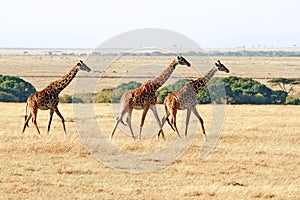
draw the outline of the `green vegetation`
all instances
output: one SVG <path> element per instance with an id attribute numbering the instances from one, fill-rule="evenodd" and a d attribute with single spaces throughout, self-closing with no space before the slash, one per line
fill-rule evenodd
<path id="1" fill-rule="evenodd" d="M 289 94 L 292 90 L 293 92 L 294 86 L 299 85 L 300 85 L 300 78 L 276 78 L 274 79 L 273 79 L 267 82 L 273 83 L 271 84 L 276 85 L 278 85 L 281 89 Z"/>
<path id="2" fill-rule="evenodd" d="M 27 99 L 29 95 L 36 92 L 36 89 L 29 83 L 18 77 L 12 76 L 10 76 L 0 75 L 0 101 L 3 102 L 26 102 Z"/>
<path id="3" fill-rule="evenodd" d="M 228 103 L 237 104 L 284 104 L 287 96 L 287 93 L 283 91 L 274 91 L 262 84 L 250 78 L 240 78 L 232 76 L 231 77 L 225 78 L 223 82 L 224 82 L 227 98 Z"/>
<path id="4" fill-rule="evenodd" d="M 135 89 L 141 86 L 142 84 L 135 81 L 131 81 L 127 83 L 122 83 L 122 84 L 114 88 L 110 88 L 101 90 L 101 91 L 96 93 L 95 99 L 95 103 L 116 103 L 120 102 L 120 99 L 122 96 L 126 91 Z"/>
<path id="5" fill-rule="evenodd" d="M 131 81 L 127 83 L 122 83 L 122 84 L 114 88 L 107 88 L 103 89 L 95 94 L 93 93 L 79 93 L 72 95 L 74 96 L 68 95 L 64 95 L 60 98 L 60 102 L 67 103 L 94 103 L 92 102 L 99 103 L 117 103 L 119 102 L 121 97 L 124 93 L 126 91 L 135 89 L 141 86 L 141 83 L 139 83 L 135 81 Z"/>
<path id="6" fill-rule="evenodd" d="M 288 93 L 282 90 L 274 91 L 262 84 L 250 78 L 241 78 L 234 76 L 223 78 L 213 78 L 208 85 L 203 88 L 197 95 L 198 101 L 199 104 L 216 103 L 222 103 L 226 102 L 229 104 L 286 104 L 284 103 L 292 104 L 296 104 L 300 101 L 296 99 L 287 98 Z M 73 96 L 66 95 L 61 98 L 61 101 L 65 102 L 82 103 L 89 103 L 93 102 L 98 103 L 118 103 L 121 97 L 125 91 L 132 90 L 142 85 L 134 81 L 127 83 L 123 83 L 117 87 L 104 89 L 94 94 L 90 93 L 84 94 L 76 94 Z M 185 84 L 192 80 L 186 79 L 181 79 L 174 83 L 157 91 L 157 103 L 162 104 L 166 96 L 183 88 Z M 223 99 L 224 96 L 222 88 L 225 88 L 226 95 L 226 99 Z"/>
<path id="7" fill-rule="evenodd" d="M 300 98 L 295 98 L 287 97 L 286 102 L 286 104 L 293 105 L 300 105 Z"/>
<path id="8" fill-rule="evenodd" d="M 224 102 L 223 95 L 221 94 L 222 90 L 219 88 L 225 87 L 227 103 L 232 104 L 284 104 L 286 101 L 287 93 L 283 91 L 274 91 L 269 88 L 263 84 L 250 78 L 241 78 L 233 76 L 222 78 L 213 78 L 208 85 L 203 88 L 197 95 L 199 104 L 211 103 L 213 98 L 213 103 L 220 103 Z M 163 103 L 163 100 L 167 94 L 177 91 L 182 88 L 184 84 L 191 80 L 179 80 L 172 85 L 165 87 L 158 91 L 158 103 Z"/>
<path id="9" fill-rule="evenodd" d="M 279 84 L 282 90 L 274 91 L 263 84 L 250 78 L 241 78 L 234 76 L 223 78 L 213 78 L 208 85 L 203 88 L 197 95 L 198 101 L 199 104 L 216 103 L 221 103 L 226 102 L 229 104 L 287 104 L 300 105 L 300 99 L 296 98 L 288 97 L 288 94 L 292 89 L 294 85 L 299 84 L 299 79 L 285 79 L 283 78 L 273 79 L 269 81 L 275 84 Z M 132 81 L 127 83 L 123 83 L 114 88 L 107 88 L 95 93 L 79 93 L 72 95 L 64 95 L 60 97 L 60 102 L 67 103 L 118 103 L 125 91 L 136 89 L 142 85 L 136 81 Z M 29 83 L 17 77 L 0 75 L 0 101 L 5 102 L 25 102 L 30 94 L 36 92 L 35 88 Z M 185 84 L 192 80 L 187 79 L 182 79 L 166 87 L 162 87 L 157 93 L 157 103 L 162 104 L 166 96 L 183 88 Z M 225 88 L 226 96 L 226 100 L 221 98 L 225 97 L 220 88 Z M 288 90 L 286 85 L 289 85 Z"/>
<path id="10" fill-rule="evenodd" d="M 165 101 L 164 100 L 167 96 L 169 94 L 177 91 L 184 87 L 185 84 L 191 81 L 190 79 L 181 79 L 175 82 L 175 83 L 170 85 L 166 87 L 164 87 L 157 91 L 157 103 L 161 104 Z"/>

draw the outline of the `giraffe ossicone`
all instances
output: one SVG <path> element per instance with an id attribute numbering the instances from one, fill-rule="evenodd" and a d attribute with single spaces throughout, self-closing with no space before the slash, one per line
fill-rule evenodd
<path id="1" fill-rule="evenodd" d="M 23 134 L 27 126 L 29 127 L 28 123 L 31 118 L 40 136 L 40 131 L 37 124 L 37 113 L 38 109 L 42 110 L 46 110 L 50 109 L 50 117 L 48 125 L 48 132 L 49 134 L 52 119 L 54 112 L 61 118 L 65 136 L 67 135 L 65 125 L 65 121 L 63 117 L 58 108 L 59 98 L 59 94 L 63 89 L 69 85 L 69 84 L 74 78 L 79 70 L 90 72 L 92 70 L 81 60 L 73 67 L 72 67 L 70 71 L 59 79 L 47 85 L 44 89 L 40 91 L 30 95 L 27 100 L 26 109 L 25 121 L 23 129 Z"/>

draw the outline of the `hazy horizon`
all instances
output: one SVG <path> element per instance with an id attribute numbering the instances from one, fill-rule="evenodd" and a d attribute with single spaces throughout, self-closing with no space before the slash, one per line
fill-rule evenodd
<path id="1" fill-rule="evenodd" d="M 21 1 L 12 0 L 2 2 L 1 6 L 2 10 L 0 14 L 1 29 L 0 34 L 0 48 L 46 48 L 50 49 L 69 48 L 75 48 L 93 49 L 115 36 L 129 31 L 146 28 L 154 28 L 174 31 L 186 36 L 205 49 L 209 48 L 266 47 L 300 47 L 300 27 L 296 25 L 300 22 L 298 11 L 300 2 L 296 0 L 288 0 L 242 1 L 234 0 L 220 1 L 216 0 L 198 1 L 187 0 L 183 2 L 178 0 L 168 1 L 162 1 L 154 0 L 150 2 L 145 2 L 136 0 L 120 1 L 95 1 L 91 0 L 81 1 L 39 1 L 35 0 Z"/>

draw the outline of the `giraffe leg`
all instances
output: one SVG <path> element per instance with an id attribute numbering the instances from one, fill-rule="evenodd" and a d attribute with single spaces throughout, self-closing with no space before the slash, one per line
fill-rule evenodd
<path id="1" fill-rule="evenodd" d="M 141 121 L 139 135 L 138 136 L 139 140 L 141 140 L 141 136 L 142 128 L 143 127 L 146 115 L 149 109 L 149 107 L 145 107 L 147 108 L 144 108 Z"/>
<path id="2" fill-rule="evenodd" d="M 168 117 L 166 119 L 168 123 L 174 132 L 175 131 L 176 131 L 173 125 L 174 118 L 175 116 L 175 120 L 176 118 L 177 110 L 175 105 L 176 101 L 175 103 L 174 99 L 172 99 L 168 100 L 166 103 L 165 101 L 166 107 L 165 105 L 165 110 L 167 114 L 167 116 L 170 116 L 171 114 L 171 123 Z M 176 120 L 174 121 L 176 122 Z"/>
<path id="3" fill-rule="evenodd" d="M 126 122 L 130 130 L 133 140 L 135 139 L 132 128 L 131 123 L 131 118 L 132 110 L 134 109 L 130 108 L 129 108 L 128 112 L 128 116 L 127 117 Z"/>
<path id="4" fill-rule="evenodd" d="M 31 117 L 31 110 L 32 109 L 28 108 L 28 100 L 26 103 L 26 109 L 25 120 L 24 127 L 22 132 L 24 133 L 24 132 L 27 126 L 28 127 L 29 127 L 28 123 Z"/>
<path id="5" fill-rule="evenodd" d="M 29 127 L 28 124 L 29 121 L 32 116 L 30 112 L 29 114 L 25 119 L 25 121 L 22 133 L 24 133 L 27 126 L 28 127 Z"/>
<path id="6" fill-rule="evenodd" d="M 161 131 L 164 140 L 166 140 L 165 137 L 164 133 L 162 129 L 162 125 L 160 121 L 159 116 L 158 117 L 156 106 L 155 105 L 151 107 L 151 109 L 154 115 L 158 125 L 159 125 L 160 132 L 159 130 L 160 133 Z"/>
<path id="7" fill-rule="evenodd" d="M 162 121 L 161 128 L 158 133 L 157 137 L 159 140 L 160 134 L 161 134 L 163 130 L 162 130 L 164 125 L 168 118 L 168 116 L 163 116 Z"/>
<path id="8" fill-rule="evenodd" d="M 172 112 L 171 121 L 171 128 L 173 126 L 177 134 L 178 138 L 182 138 L 181 137 L 178 130 L 176 123 L 176 119 L 177 109 L 174 108 Z"/>
<path id="9" fill-rule="evenodd" d="M 54 110 L 57 115 L 61 118 L 63 126 L 64 131 L 64 135 L 67 136 L 65 125 L 65 121 L 63 117 L 57 107 L 55 110 Z"/>
<path id="10" fill-rule="evenodd" d="M 197 110 L 196 107 L 192 107 L 191 111 L 192 109 L 192 111 L 198 119 L 200 121 L 203 133 L 204 140 L 205 139 L 207 139 L 206 136 L 204 125 L 203 119 L 202 119 Z"/>
<path id="11" fill-rule="evenodd" d="M 47 133 L 49 134 L 50 130 L 50 128 L 51 124 L 54 111 L 54 110 L 51 109 L 50 112 L 50 119 L 49 120 Z"/>
<path id="12" fill-rule="evenodd" d="M 167 103 L 165 99 L 164 106 L 166 115 L 162 118 L 162 125 L 160 131 L 158 133 L 157 138 L 159 138 L 160 134 L 162 131 L 162 129 L 166 121 L 168 122 L 168 123 L 174 131 L 175 131 L 171 124 L 170 123 L 169 119 L 168 117 L 170 116 L 170 112 L 168 110 Z"/>
<path id="13" fill-rule="evenodd" d="M 123 117 L 128 110 L 127 106 L 126 108 L 122 110 L 120 115 L 121 116 L 117 117 L 114 128 L 111 134 L 110 135 L 110 139 L 112 139 L 118 125 L 122 120 Z"/>
<path id="14" fill-rule="evenodd" d="M 37 130 L 39 135 L 41 135 L 40 131 L 37 124 L 37 114 L 38 108 L 34 108 L 32 111 L 32 115 L 31 113 L 32 117 L 32 119 L 35 126 Z"/>
<path id="15" fill-rule="evenodd" d="M 187 111 L 186 121 L 185 124 L 186 122 L 185 133 L 185 137 L 187 137 L 187 134 L 189 122 L 191 113 L 191 109 L 188 108 Z"/>

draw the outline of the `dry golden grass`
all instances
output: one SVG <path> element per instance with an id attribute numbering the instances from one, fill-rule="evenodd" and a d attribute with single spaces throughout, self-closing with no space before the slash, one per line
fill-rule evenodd
<path id="1" fill-rule="evenodd" d="M 229 74 L 221 74 L 224 76 L 231 76 L 250 77 L 270 87 L 272 86 L 266 82 L 273 78 L 283 77 L 290 78 L 299 78 L 300 70 L 300 57 L 213 57 L 209 58 L 203 57 L 188 57 L 187 59 L 195 66 L 201 69 L 202 74 L 206 72 L 214 63 L 207 65 L 207 61 L 213 62 L 219 59 L 231 70 Z M 86 60 L 76 56 L 57 56 L 35 55 L 17 55 L 5 54 L 0 56 L 0 74 L 9 75 L 14 75 L 19 76 L 34 85 L 38 91 L 43 89 L 46 85 L 62 76 L 80 59 Z M 95 70 L 105 70 L 105 74 L 81 72 L 77 75 L 84 79 L 81 83 L 85 82 L 96 81 L 97 89 L 100 90 L 104 88 L 113 87 L 125 82 L 134 80 L 142 83 L 158 75 L 174 57 L 119 57 L 107 70 L 106 67 L 107 63 L 102 65 L 101 62 L 92 63 L 91 67 Z M 199 75 L 193 68 L 177 67 L 175 71 L 165 85 L 175 82 L 180 77 L 191 77 L 195 78 Z M 63 94 L 72 94 L 79 91 L 74 91 L 75 80 L 61 93 Z M 294 94 L 299 93 L 300 88 L 298 85 Z M 101 75 L 110 77 L 97 80 Z M 272 87 L 274 89 L 279 89 L 279 87 Z M 86 88 L 84 85 L 79 88 Z M 152 63 L 148 67 L 147 63 Z M 91 62 L 90 58 L 86 58 Z M 127 69 L 130 72 L 126 73 Z M 121 77 L 128 77 L 126 78 L 119 78 Z"/>
<path id="2" fill-rule="evenodd" d="M 299 106 L 251 105 L 226 105 L 226 119 L 221 137 L 213 151 L 204 159 L 199 158 L 199 151 L 202 145 L 201 128 L 197 129 L 197 135 L 192 144 L 178 160 L 167 168 L 150 173 L 142 174 L 133 174 L 112 169 L 97 161 L 86 149 L 80 138 L 76 129 L 73 114 L 73 108 L 71 104 L 60 104 L 59 107 L 66 120 L 68 135 L 67 139 L 63 135 L 63 129 L 59 118 L 55 115 L 52 123 L 50 135 L 46 134 L 49 112 L 39 111 L 38 116 L 38 123 L 43 136 L 38 137 L 34 126 L 30 122 L 30 128 L 26 130 L 25 134 L 20 133 L 23 127 L 25 111 L 25 103 L 0 103 L 1 112 L 0 119 L 0 199 L 136 199 L 289 199 L 299 199 L 300 186 L 300 161 L 299 157 L 300 139 Z M 19 76 L 30 82 L 39 90 L 43 88 L 50 82 L 66 73 L 80 58 L 73 56 L 17 55 L 1 53 L 0 60 L 0 74 Z M 213 58 L 213 61 L 219 59 L 231 69 L 230 75 L 254 78 L 264 83 L 271 78 L 282 77 L 292 78 L 299 75 L 300 58 L 223 57 Z M 126 151 L 140 153 L 151 152 L 165 147 L 171 139 L 176 136 L 166 124 L 164 129 L 168 142 L 162 140 L 157 141 L 153 138 L 144 139 L 140 142 L 134 141 L 123 132 L 129 128 L 119 126 L 112 142 L 116 146 Z M 95 109 L 98 123 L 107 137 L 115 124 L 111 104 L 97 104 Z M 106 73 L 110 76 L 124 76 L 124 70 L 134 66 L 138 62 L 148 62 L 150 58 L 123 57 L 121 62 L 117 62 Z M 211 123 L 211 111 L 212 105 L 198 105 L 207 130 Z M 155 137 L 157 128 L 150 112 L 146 119 L 143 135 L 152 132 Z M 97 83 L 99 89 L 116 85 L 118 79 L 103 79 Z M 159 74 L 161 70 L 152 71 L 135 68 L 137 75 L 143 73 L 152 76 Z M 133 115 L 133 124 L 137 127 L 142 113 L 134 110 Z M 173 75 L 185 73 L 189 76 L 194 76 L 193 71 L 188 71 L 182 68 L 177 68 Z M 164 66 L 168 64 L 169 60 L 162 57 L 154 61 L 159 65 Z M 69 94 L 74 93 L 73 82 L 62 93 Z M 191 58 L 193 64 L 201 66 L 201 60 Z M 79 76 L 98 76 L 99 74 L 89 74 L 82 72 Z M 163 115 L 162 106 L 158 105 L 159 117 Z M 182 112 L 178 112 L 178 124 L 181 124 Z M 167 85 L 176 80 L 171 78 Z M 190 123 L 197 123 L 194 117 Z M 135 79 L 142 82 L 145 78 Z"/>
<path id="3" fill-rule="evenodd" d="M 201 159 L 198 153 L 203 141 L 198 127 L 197 135 L 192 144 L 180 158 L 172 165 L 162 170 L 144 174 L 132 174 L 109 168 L 99 162 L 86 150 L 79 137 L 75 125 L 71 104 L 59 104 L 60 109 L 66 120 L 66 125 L 69 136 L 65 139 L 59 117 L 54 116 L 50 134 L 46 135 L 46 130 L 49 112 L 39 110 L 38 121 L 43 137 L 38 137 L 35 128 L 31 123 L 25 134 L 21 134 L 25 110 L 25 103 L 0 103 L 1 110 L 0 121 L 0 173 L 0 199 L 7 199 L 73 199 L 77 198 L 96 199 L 220 199 L 298 199 L 299 195 L 300 137 L 299 139 L 300 127 L 299 119 L 300 111 L 299 106 L 251 105 L 226 105 L 226 119 L 221 137 L 213 151 L 206 158 Z M 132 152 L 146 152 L 166 145 L 163 140 L 156 141 L 151 139 L 145 139 L 140 142 L 133 141 L 118 128 L 113 143 L 117 146 Z M 111 104 L 96 104 L 97 120 L 105 132 L 110 132 L 114 123 Z M 198 107 L 205 121 L 205 126 L 209 128 L 211 115 L 211 105 L 199 105 Z M 164 129 L 169 139 L 175 135 L 167 125 Z M 138 124 L 140 113 L 134 111 L 133 123 Z M 146 125 L 144 133 L 151 131 Z M 145 118 L 151 120 L 151 113 Z M 197 123 L 194 118 L 191 123 Z"/>

